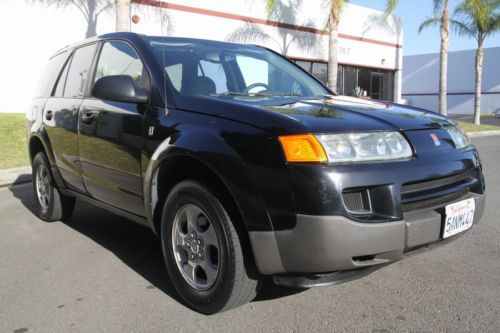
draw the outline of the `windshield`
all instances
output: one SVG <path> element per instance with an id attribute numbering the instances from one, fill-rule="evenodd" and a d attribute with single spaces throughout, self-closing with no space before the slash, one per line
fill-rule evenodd
<path id="1" fill-rule="evenodd" d="M 298 68 L 294 64 L 274 53 L 258 47 L 207 41 L 173 40 L 158 37 L 153 37 L 148 40 L 159 62 L 164 68 L 169 81 L 176 93 L 183 95 L 201 95 L 220 96 L 224 95 L 265 96 L 293 96 L 308 97 L 331 94 L 325 87 L 306 73 Z"/>

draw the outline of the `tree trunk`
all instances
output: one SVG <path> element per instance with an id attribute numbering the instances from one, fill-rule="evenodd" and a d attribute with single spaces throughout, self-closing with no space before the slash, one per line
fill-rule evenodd
<path id="1" fill-rule="evenodd" d="M 97 35 L 96 28 L 97 22 L 97 18 L 95 14 L 96 6 L 96 1 L 94 0 L 87 0 L 88 10 L 88 19 L 87 24 L 86 38 L 92 37 L 96 35 Z"/>
<path id="2" fill-rule="evenodd" d="M 130 31 L 130 17 L 129 12 L 130 0 L 115 0 L 116 18 L 116 31 L 119 32 L 125 32 Z"/>
<path id="3" fill-rule="evenodd" d="M 483 41 L 479 39 L 478 44 L 478 48 L 476 54 L 476 72 L 475 85 L 476 83 L 475 89 L 474 112 L 474 124 L 480 125 L 480 120 L 481 110 L 480 105 L 481 101 L 482 81 L 483 54 Z"/>
<path id="4" fill-rule="evenodd" d="M 329 45 L 328 64 L 328 86 L 332 91 L 337 92 L 338 53 L 338 30 L 340 18 L 340 7 L 338 1 L 332 0 L 332 5 L 330 17 Z"/>
<path id="5" fill-rule="evenodd" d="M 88 22 L 86 34 L 86 38 L 92 37 L 97 35 L 96 28 L 97 21 L 96 20 L 94 17 L 91 17 Z"/>
<path id="6" fill-rule="evenodd" d="M 441 20 L 441 37 L 440 60 L 440 75 L 439 80 L 440 84 L 439 89 L 439 112 L 446 116 L 447 114 L 447 82 L 448 60 L 449 33 L 449 22 L 448 1 L 446 1 L 445 6 Z"/>

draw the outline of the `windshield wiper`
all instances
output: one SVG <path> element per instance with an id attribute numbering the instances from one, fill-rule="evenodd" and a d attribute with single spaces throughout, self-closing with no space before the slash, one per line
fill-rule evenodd
<path id="1" fill-rule="evenodd" d="M 259 92 L 255 93 L 247 92 L 238 92 L 226 91 L 228 92 L 224 92 L 217 94 L 219 95 L 240 96 L 246 96 L 267 97 L 301 97 L 304 95 L 293 93 L 269 93 Z"/>
<path id="2" fill-rule="evenodd" d="M 237 92 L 227 91 L 225 92 L 219 93 L 216 95 L 220 95 L 237 96 L 266 96 L 268 95 L 259 94 L 259 93 L 241 92 Z"/>

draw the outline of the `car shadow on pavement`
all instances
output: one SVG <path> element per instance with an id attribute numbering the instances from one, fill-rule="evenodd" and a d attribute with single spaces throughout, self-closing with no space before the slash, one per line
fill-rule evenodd
<path id="1" fill-rule="evenodd" d="M 161 243 L 151 230 L 105 210 L 77 200 L 74 212 L 71 218 L 63 224 L 84 235 L 111 252 L 124 263 L 140 275 L 151 284 L 145 288 L 151 289 L 157 288 L 181 304 L 186 305 L 174 288 L 167 273 L 163 259 Z M 275 285 L 269 277 L 263 281 L 262 287 L 254 302 L 266 301 L 288 296 L 301 292 L 305 289 L 287 288 Z M 22 204 L 34 214 L 32 191 L 31 185 L 12 186 L 9 189 Z"/>

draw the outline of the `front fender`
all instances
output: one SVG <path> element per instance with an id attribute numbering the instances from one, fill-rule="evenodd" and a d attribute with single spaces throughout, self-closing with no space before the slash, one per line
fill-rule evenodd
<path id="1" fill-rule="evenodd" d="M 154 231 L 154 211 L 157 200 L 154 188 L 157 174 L 162 162 L 180 156 L 192 158 L 203 164 L 219 177 L 232 196 L 238 207 L 248 231 L 259 230 L 273 230 L 265 203 L 253 177 L 246 165 L 235 150 L 220 137 L 209 132 L 199 131 L 191 131 L 189 132 L 179 132 L 169 137 L 159 144 L 147 163 L 144 179 L 144 202 L 146 209 L 146 214 Z"/>

